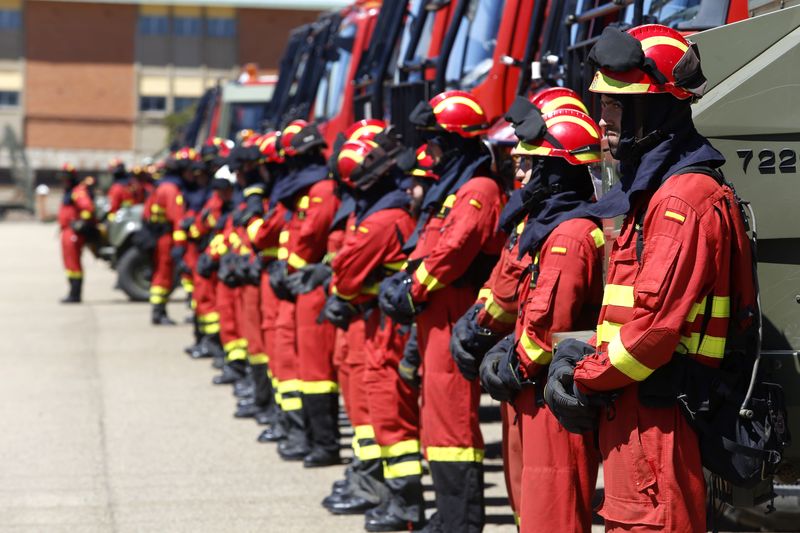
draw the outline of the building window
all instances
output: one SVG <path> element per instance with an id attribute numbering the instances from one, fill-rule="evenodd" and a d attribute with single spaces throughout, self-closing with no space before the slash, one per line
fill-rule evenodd
<path id="1" fill-rule="evenodd" d="M 162 96 L 140 96 L 139 103 L 139 110 L 142 112 L 162 112 L 166 111 L 166 97 Z"/>
<path id="2" fill-rule="evenodd" d="M 167 16 L 157 15 L 140 15 L 138 19 L 138 30 L 141 35 L 160 36 L 166 35 L 169 30 L 169 21 Z"/>
<path id="3" fill-rule="evenodd" d="M 183 111 L 187 109 L 196 104 L 198 99 L 195 97 L 174 97 L 174 112 L 178 113 Z"/>
<path id="4" fill-rule="evenodd" d="M 233 18 L 208 18 L 206 21 L 206 32 L 209 37 L 224 38 L 232 38 L 236 36 L 236 20 Z"/>
<path id="5" fill-rule="evenodd" d="M 19 97 L 20 93 L 17 91 L 0 90 L 0 108 L 9 107 L 19 107 Z"/>
<path id="6" fill-rule="evenodd" d="M 199 36 L 201 32 L 201 22 L 199 18 L 175 17 L 173 20 L 173 31 L 175 35 L 190 37 Z"/>
<path id="7" fill-rule="evenodd" d="M 13 30 L 20 29 L 22 24 L 21 16 L 21 12 L 17 10 L 0 9 L 0 30 Z"/>

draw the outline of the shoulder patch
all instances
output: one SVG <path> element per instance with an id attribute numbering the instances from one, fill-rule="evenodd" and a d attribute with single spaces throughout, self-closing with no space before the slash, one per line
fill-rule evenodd
<path id="1" fill-rule="evenodd" d="M 665 212 L 664 217 L 675 221 L 681 224 L 685 223 L 686 216 L 678 211 L 670 209 L 667 209 Z"/>
<path id="2" fill-rule="evenodd" d="M 470 199 L 469 202 L 469 204 L 477 209 L 482 209 L 482 205 L 478 200 L 474 199 Z"/>
<path id="3" fill-rule="evenodd" d="M 567 253 L 567 248 L 563 246 L 552 246 L 550 250 L 551 253 L 561 255 L 566 255 Z"/>

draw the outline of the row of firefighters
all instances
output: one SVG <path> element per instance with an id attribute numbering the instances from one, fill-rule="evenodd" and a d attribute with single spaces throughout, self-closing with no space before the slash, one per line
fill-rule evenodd
<path id="1" fill-rule="evenodd" d="M 480 103 L 467 92 L 447 91 L 419 104 L 409 117 L 426 142 L 415 150 L 401 145 L 390 126 L 374 119 L 356 122 L 329 150 L 315 124 L 296 120 L 281 131 L 244 135 L 239 143 L 216 139 L 197 152 L 189 147 L 172 153 L 145 204 L 146 233 L 141 245 L 152 248 L 154 265 L 150 296 L 153 324 L 169 324 L 165 306 L 177 271 L 191 294 L 197 343 L 186 349 L 193 358 L 212 357 L 221 372 L 213 382 L 233 385 L 239 400 L 236 417 L 253 417 L 267 426 L 258 440 L 277 441 L 280 457 L 314 467 L 340 464 L 339 396 L 353 429 L 354 460 L 322 503 L 333 514 L 364 513 L 367 531 L 477 532 L 484 526 L 483 476 L 484 442 L 479 424 L 480 388 L 502 402 L 503 460 L 510 503 L 521 532 L 590 531 L 598 464 L 604 465 L 604 500 L 597 510 L 609 531 L 706 531 L 705 489 L 697 436 L 674 404 L 663 400 L 651 384 L 654 371 L 681 357 L 718 367 L 723 355 L 730 308 L 732 234 L 738 229 L 733 192 L 713 172 L 725 159 L 693 127 L 689 104 L 703 94 L 703 77 L 692 47 L 677 31 L 650 24 L 629 30 L 607 29 L 590 56 L 598 69 L 590 90 L 602 95 L 602 120 L 598 127 L 574 91 L 554 87 L 516 100 L 506 116 L 512 131 L 507 149 L 491 152 L 483 141 L 489 125 Z M 87 218 L 88 194 L 79 184 L 67 192 L 62 223 L 65 242 L 81 242 L 80 222 Z M 597 178 L 603 139 L 619 167 L 619 182 L 604 194 Z M 601 220 L 625 216 L 604 272 L 605 239 Z M 426 521 L 422 480 L 424 459 L 432 477 L 436 512 Z M 591 331 L 582 341 L 565 334 L 554 350 L 555 333 Z M 75 279 L 81 269 L 68 261 L 69 278 Z"/>

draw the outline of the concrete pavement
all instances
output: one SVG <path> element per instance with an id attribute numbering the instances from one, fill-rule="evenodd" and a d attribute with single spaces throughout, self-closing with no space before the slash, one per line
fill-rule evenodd
<path id="1" fill-rule="evenodd" d="M 0 418 L 3 430 L 0 439 L 0 531 L 46 532 L 302 532 L 362 531 L 363 517 L 332 517 L 319 504 L 343 468 L 307 469 L 278 460 L 274 445 L 254 442 L 260 430 L 252 421 L 233 420 L 234 400 L 229 387 L 211 386 L 212 369 L 207 361 L 192 361 L 181 352 L 191 337 L 189 326 L 155 328 L 150 325 L 147 305 L 128 303 L 121 292 L 113 290 L 114 275 L 107 265 L 85 253 L 86 281 L 83 305 L 66 306 L 56 303 L 68 289 L 62 271 L 56 225 L 27 222 L 0 222 L 0 240 L 4 245 L 0 269 Z M 506 498 L 499 455 L 500 425 L 495 420 L 484 427 L 490 458 L 487 462 L 487 532 L 515 531 Z M 180 320 L 186 313 L 182 303 L 173 302 L 168 311 Z"/>

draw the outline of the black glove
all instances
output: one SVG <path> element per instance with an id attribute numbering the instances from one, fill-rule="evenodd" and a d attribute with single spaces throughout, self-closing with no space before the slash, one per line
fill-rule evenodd
<path id="1" fill-rule="evenodd" d="M 70 225 L 71 229 L 76 233 L 82 235 L 86 233 L 90 224 L 89 221 L 81 219 L 71 221 Z"/>
<path id="2" fill-rule="evenodd" d="M 399 362 L 397 371 L 400 377 L 409 385 L 414 388 L 419 388 L 420 384 L 419 368 L 421 363 L 421 358 L 418 347 L 417 336 L 417 330 L 416 325 L 412 325 L 411 329 L 411 333 L 407 342 L 404 348 L 403 358 Z"/>
<path id="3" fill-rule="evenodd" d="M 210 278 L 214 271 L 216 271 L 219 265 L 208 253 L 204 253 L 199 256 L 197 264 L 197 271 L 199 275 L 206 279 Z"/>
<path id="4" fill-rule="evenodd" d="M 180 225 L 179 225 L 181 230 L 188 233 L 190 229 L 194 222 L 194 217 L 188 216 L 181 220 Z"/>
<path id="5" fill-rule="evenodd" d="M 244 190 L 245 200 L 245 205 L 244 210 L 242 213 L 243 223 L 247 223 L 251 219 L 256 216 L 261 217 L 264 215 L 264 209 L 263 196 L 264 190 L 263 186 L 258 185 L 256 186 L 249 186 Z"/>
<path id="6" fill-rule="evenodd" d="M 287 301 L 294 301 L 294 296 L 286 285 L 288 273 L 288 266 L 286 261 L 282 260 L 271 261 L 267 267 L 267 269 L 269 276 L 269 282 L 272 289 L 275 294 L 279 299 Z"/>
<path id="7" fill-rule="evenodd" d="M 352 304 L 334 295 L 330 295 L 327 300 L 323 312 L 324 318 L 340 329 L 347 330 L 351 321 L 359 312 L 357 308 Z"/>
<path id="8" fill-rule="evenodd" d="M 394 274 L 386 278 L 381 282 L 378 299 L 378 304 L 382 311 L 396 322 L 400 324 L 408 325 L 412 323 L 415 316 L 420 312 L 421 307 L 414 304 L 410 292 L 412 281 L 411 277 L 405 270 Z"/>
<path id="9" fill-rule="evenodd" d="M 186 247 L 182 245 L 176 245 L 171 248 L 170 253 L 171 258 L 176 264 L 182 262 L 184 256 L 186 252 Z"/>
<path id="10" fill-rule="evenodd" d="M 246 267 L 246 278 L 248 283 L 255 286 L 259 286 L 261 281 L 261 275 L 263 268 L 263 263 L 261 258 L 258 254 L 254 254 L 249 257 Z"/>
<path id="11" fill-rule="evenodd" d="M 227 253 L 221 257 L 218 272 L 218 276 L 221 282 L 227 286 L 232 288 L 240 286 L 242 281 L 239 275 L 239 255 L 235 253 Z"/>
<path id="12" fill-rule="evenodd" d="M 575 396 L 573 375 L 575 366 L 586 355 L 595 351 L 591 345 L 572 339 L 567 339 L 559 344 L 549 368 L 547 382 L 544 392 L 545 401 L 561 424 L 568 431 L 579 434 L 594 430 L 597 426 L 598 413 L 596 408 L 583 402 Z"/>
<path id="13" fill-rule="evenodd" d="M 522 388 L 522 383 L 518 373 L 519 362 L 516 354 L 514 334 L 505 337 L 487 352 L 480 365 L 480 381 L 483 388 L 495 399 L 501 401 L 511 401 Z"/>
<path id="14" fill-rule="evenodd" d="M 305 266 L 295 274 L 290 275 L 287 284 L 294 295 L 306 294 L 311 292 L 320 286 L 329 284 L 330 279 L 332 275 L 332 270 L 330 266 L 320 263 Z"/>
<path id="15" fill-rule="evenodd" d="M 488 329 L 477 325 L 477 316 L 484 306 L 483 302 L 472 306 L 456 323 L 453 328 L 450 346 L 451 354 L 455 362 L 464 378 L 471 381 L 477 378 L 481 361 L 488 350 L 500 340 L 500 334 L 495 333 Z"/>

